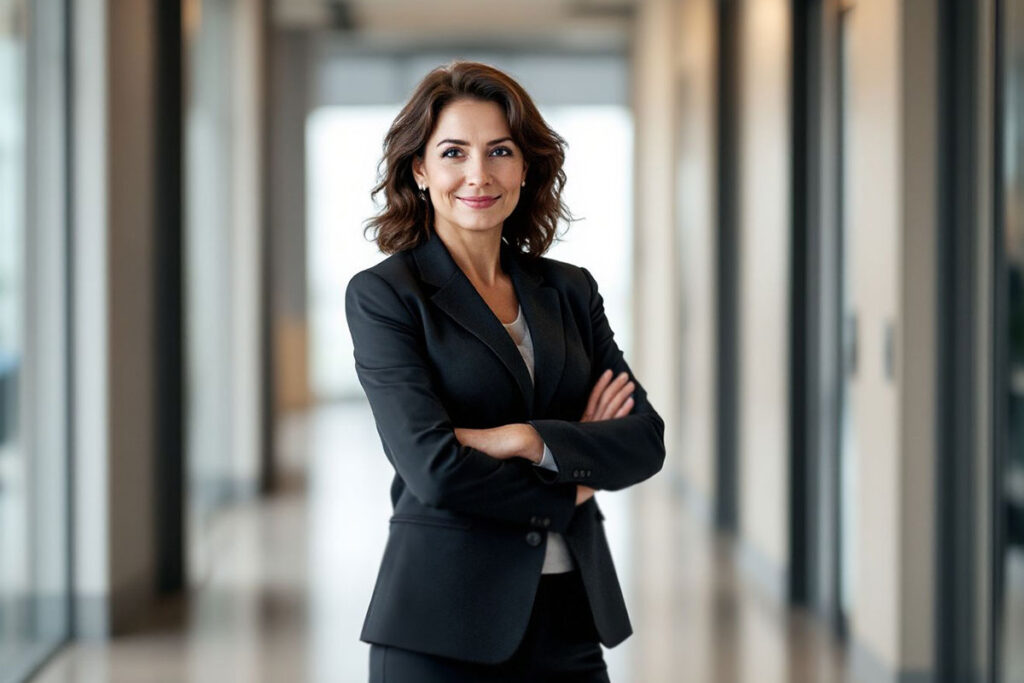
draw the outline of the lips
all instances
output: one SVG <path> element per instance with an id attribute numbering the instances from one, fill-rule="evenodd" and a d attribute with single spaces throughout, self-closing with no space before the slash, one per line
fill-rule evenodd
<path id="1" fill-rule="evenodd" d="M 495 204 L 500 196 L 489 196 L 487 197 L 458 197 L 459 200 L 471 208 L 478 209 L 485 209 Z"/>

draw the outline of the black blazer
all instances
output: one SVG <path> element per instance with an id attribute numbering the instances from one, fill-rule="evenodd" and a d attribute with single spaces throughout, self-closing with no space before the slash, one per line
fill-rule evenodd
<path id="1" fill-rule="evenodd" d="M 353 340 L 357 374 L 369 400 L 385 453 L 396 471 L 391 488 L 393 508 L 389 536 L 361 636 L 364 641 L 472 661 L 494 663 L 509 658 L 525 633 L 545 554 L 546 530 L 561 532 L 580 570 L 601 640 L 608 648 L 624 640 L 632 631 L 595 499 L 575 507 L 576 484 L 607 490 L 621 489 L 651 477 L 664 461 L 664 425 L 637 381 L 632 414 L 615 420 L 578 423 L 596 379 L 605 370 L 630 371 L 610 330 L 594 278 L 585 269 L 546 258 L 530 258 L 502 244 L 501 263 L 511 278 L 531 334 L 536 360 L 534 386 L 514 342 L 436 235 L 416 247 L 393 255 L 350 279 L 346 294 L 346 313 Z M 457 442 L 453 427 L 486 428 L 518 422 L 532 423 L 552 452 L 559 472 L 541 469 L 523 459 L 499 460 Z"/>

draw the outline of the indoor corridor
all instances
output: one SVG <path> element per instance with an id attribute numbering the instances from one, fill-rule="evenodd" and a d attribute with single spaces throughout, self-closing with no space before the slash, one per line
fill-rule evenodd
<path id="1" fill-rule="evenodd" d="M 521 422 L 544 420 L 578 433 L 556 482 L 597 491 L 613 564 L 599 535 L 575 535 L 578 565 L 622 584 L 634 636 L 604 654 L 614 683 L 1024 683 L 1024 0 L 6 0 L 0 0 L 0 683 L 359 683 L 368 679 L 369 645 L 359 640 L 386 543 L 404 553 L 402 522 L 390 528 L 392 476 L 379 434 L 391 445 L 430 445 L 416 425 L 489 432 L 536 441 Z M 371 634 L 376 643 L 459 656 L 463 636 L 482 641 L 526 604 L 499 583 L 507 574 L 532 590 L 518 553 L 561 525 L 554 494 L 523 485 L 474 455 L 467 465 L 448 450 L 394 448 L 409 485 L 401 504 L 439 516 L 466 514 L 464 539 L 423 532 L 394 587 L 381 590 L 393 632 Z M 517 259 L 543 255 L 536 279 L 548 303 L 531 313 L 531 282 L 494 269 L 490 305 L 440 236 L 439 226 L 468 228 L 518 243 Z M 594 443 L 581 404 L 612 356 L 612 341 L 659 416 Z M 500 71 L 524 93 L 503 101 L 490 87 L 427 102 L 420 85 L 465 70 Z M 591 581 L 588 598 L 608 643 L 624 631 L 617 591 Z M 390 255 L 411 270 L 372 296 L 348 286 Z M 508 562 L 475 532 L 492 518 L 516 524 Z M 407 371 L 430 377 L 445 419 L 425 420 Z M 441 123 L 464 109 L 503 132 L 477 137 Z M 365 358 L 414 339 L 437 348 L 373 362 Z M 412 250 L 431 245 L 448 275 L 436 282 Z M 514 378 L 526 401 L 516 413 L 476 415 L 511 400 Z M 387 400 L 369 375 L 396 371 Z"/>

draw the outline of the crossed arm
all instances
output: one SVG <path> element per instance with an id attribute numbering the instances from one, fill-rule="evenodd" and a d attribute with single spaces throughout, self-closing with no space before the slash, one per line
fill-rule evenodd
<path id="1" fill-rule="evenodd" d="M 351 280 L 346 291 L 346 314 L 353 339 L 357 374 L 370 404 L 386 454 L 410 491 L 423 503 L 478 517 L 528 525 L 537 517 L 549 519 L 552 531 L 565 531 L 576 506 L 591 497 L 594 489 L 619 489 L 647 478 L 660 469 L 664 458 L 663 424 L 639 383 L 627 381 L 631 373 L 614 341 L 603 310 L 603 304 L 592 277 L 584 270 L 591 287 L 591 318 L 594 367 L 612 369 L 596 378 L 588 406 L 580 421 L 540 420 L 488 430 L 461 430 L 453 425 L 433 385 L 430 367 L 420 343 L 418 324 L 390 284 L 377 274 L 364 270 Z M 534 466 L 545 444 L 552 451 L 558 473 Z"/>
<path id="2" fill-rule="evenodd" d="M 455 436 L 461 444 L 477 449 L 496 459 L 523 458 L 535 464 L 540 464 L 544 452 L 545 444 L 538 431 L 530 424 L 517 423 L 486 429 L 455 428 Z M 627 416 L 635 403 L 632 394 L 636 384 L 629 380 L 629 375 L 626 371 L 613 378 L 612 369 L 606 369 L 599 378 L 592 390 L 580 422 L 594 422 Z M 594 495 L 595 489 L 580 483 L 577 487 L 576 505 L 582 504 Z"/>

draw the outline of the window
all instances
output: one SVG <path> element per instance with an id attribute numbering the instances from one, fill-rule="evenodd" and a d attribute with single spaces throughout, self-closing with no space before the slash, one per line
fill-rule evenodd
<path id="1" fill-rule="evenodd" d="M 0 682 L 21 680 L 68 636 L 68 520 L 66 426 L 67 335 L 65 329 L 66 250 L 64 119 L 64 3 L 60 0 L 0 0 Z"/>

